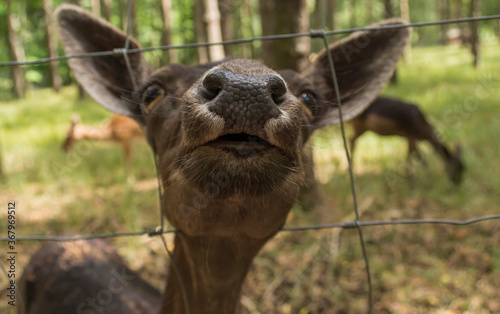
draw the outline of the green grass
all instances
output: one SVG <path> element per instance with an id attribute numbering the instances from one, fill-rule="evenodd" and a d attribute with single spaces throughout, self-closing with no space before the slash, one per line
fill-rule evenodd
<path id="1" fill-rule="evenodd" d="M 496 42 L 482 46 L 483 64 L 479 70 L 472 69 L 469 51 L 454 46 L 419 48 L 412 51 L 411 61 L 398 67 L 398 84 L 385 89 L 382 93 L 418 104 L 449 147 L 461 144 L 467 169 L 462 186 L 456 187 L 450 184 L 441 161 L 427 144 L 420 144 L 429 166 L 415 165 L 413 177 L 408 177 L 406 170 L 407 143 L 401 138 L 385 138 L 366 133 L 357 142 L 354 173 L 362 221 L 425 218 L 466 219 L 500 212 L 499 156 L 500 146 L 496 136 L 500 133 L 500 55 Z M 18 202 L 18 235 L 55 235 L 139 231 L 159 225 L 159 213 L 152 156 L 145 143 L 134 146 L 132 171 L 126 172 L 120 147 L 109 143 L 80 143 L 68 155 L 60 149 L 71 115 L 77 111 L 85 124 L 99 125 L 112 115 L 90 100 L 77 100 L 75 87 L 66 87 L 58 95 L 50 90 L 35 90 L 25 100 L 0 103 L 0 139 L 6 176 L 0 184 L 0 200 L 3 205 L 12 200 Z M 434 225 L 407 225 L 364 228 L 364 232 L 373 278 L 375 312 L 381 313 L 492 313 L 500 311 L 500 252 L 500 221 L 491 221 L 465 227 Z M 324 230 L 278 234 L 256 259 L 244 290 L 244 308 L 247 313 L 360 313 L 366 310 L 367 284 L 358 236 L 355 230 L 336 231 Z M 288 225 L 300 225 L 341 222 L 352 214 L 353 203 L 339 126 L 335 126 L 317 133 L 313 140 L 317 171 L 326 205 L 307 213 L 295 208 L 290 215 Z M 161 290 L 167 261 L 160 241 L 146 237 L 114 239 L 114 245 L 132 266 L 140 271 Z M 26 263 L 39 243 L 19 242 L 19 271 Z M 0 224 L 0 233 L 5 234 L 5 224 Z M 5 212 L 0 212 L 0 219 L 5 219 Z M 347 124 L 347 137 L 352 132 Z"/>

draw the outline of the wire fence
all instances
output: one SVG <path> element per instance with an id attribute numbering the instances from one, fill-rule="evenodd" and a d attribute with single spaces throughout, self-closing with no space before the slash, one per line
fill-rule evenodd
<path id="1" fill-rule="evenodd" d="M 358 31 L 395 29 L 402 28 L 411 28 L 450 24 L 475 22 L 500 19 L 500 15 L 472 17 L 399 25 L 391 25 L 375 27 L 365 27 L 328 31 L 325 26 L 326 22 L 326 1 L 323 1 L 322 29 L 313 29 L 307 33 L 290 34 L 256 37 L 216 42 L 195 43 L 191 44 L 149 47 L 136 49 L 129 49 L 130 22 L 127 26 L 127 40 L 124 47 L 110 51 L 103 51 L 76 55 L 62 56 L 54 58 L 45 58 L 36 60 L 0 62 L 0 67 L 19 66 L 27 66 L 56 61 L 62 61 L 75 58 L 88 58 L 115 55 L 124 55 L 133 83 L 135 80 L 128 56 L 129 54 L 159 50 L 181 49 L 203 47 L 215 45 L 226 45 L 252 43 L 256 41 L 291 39 L 300 37 L 321 38 L 325 48 L 329 48 L 328 36 L 340 34 L 346 34 Z M 322 224 L 283 228 L 280 232 L 292 232 L 312 230 L 340 228 L 345 229 L 357 229 L 365 263 L 368 289 L 368 313 L 373 312 L 373 290 L 371 282 L 370 261 L 366 251 L 365 242 L 363 238 L 363 229 L 369 227 L 393 225 L 421 224 L 464 225 L 474 224 L 490 220 L 500 220 L 500 214 L 489 215 L 463 220 L 433 219 L 408 219 L 377 221 L 361 221 L 359 215 L 354 176 L 345 133 L 339 87 L 332 57 L 328 53 L 330 69 L 333 75 L 333 82 L 337 99 L 343 143 L 347 161 L 354 207 L 355 220 L 342 223 Z M 158 192 L 160 207 L 160 227 L 138 232 L 123 232 L 74 236 L 16 236 L 15 241 L 57 241 L 62 242 L 123 237 L 150 236 L 160 236 L 172 263 L 174 263 L 171 253 L 166 244 L 165 239 L 160 235 L 173 234 L 178 230 L 170 229 L 165 229 L 164 218 L 162 211 L 162 191 L 160 183 L 157 158 L 155 148 L 151 146 L 155 156 L 155 164 L 158 177 Z M 128 21 L 131 21 L 131 5 L 133 0 L 128 0 Z M 183 295 L 186 308 L 189 314 L 189 302 L 184 290 Z M 10 241 L 9 237 L 0 237 L 0 241 Z"/>

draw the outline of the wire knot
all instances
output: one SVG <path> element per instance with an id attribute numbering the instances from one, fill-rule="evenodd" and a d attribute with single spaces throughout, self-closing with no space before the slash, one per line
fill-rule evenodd
<path id="1" fill-rule="evenodd" d="M 324 29 L 321 29 L 317 30 L 311 29 L 310 32 L 310 37 L 313 38 L 318 38 L 323 37 L 325 36 L 325 32 Z"/>
<path id="2" fill-rule="evenodd" d="M 114 48 L 113 51 L 114 54 L 126 54 L 128 53 L 128 49 L 124 48 Z"/>
<path id="3" fill-rule="evenodd" d="M 359 226 L 359 221 L 355 220 L 357 221 L 345 222 L 343 228 L 346 229 L 351 229 L 358 228 Z"/>
<path id="4" fill-rule="evenodd" d="M 162 235 L 163 233 L 163 228 L 160 226 L 153 229 L 149 230 L 147 234 L 149 234 L 147 235 L 151 237 L 153 236 Z"/>

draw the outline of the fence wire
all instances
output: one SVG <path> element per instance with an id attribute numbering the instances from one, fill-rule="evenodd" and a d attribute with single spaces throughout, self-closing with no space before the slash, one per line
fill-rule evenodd
<path id="1" fill-rule="evenodd" d="M 346 34 L 358 31 L 379 30 L 422 27 L 449 24 L 485 21 L 500 19 L 500 15 L 471 17 L 396 25 L 389 25 L 373 27 L 364 27 L 335 30 L 326 30 L 326 1 L 323 1 L 322 29 L 312 29 L 307 33 L 299 33 L 256 37 L 215 42 L 196 43 L 188 44 L 150 47 L 135 49 L 129 49 L 131 23 L 127 23 L 125 47 L 109 51 L 105 51 L 25 61 L 16 61 L 0 62 L 0 66 L 27 66 L 57 61 L 63 61 L 75 58 L 88 58 L 115 55 L 123 55 L 134 86 L 136 86 L 136 81 L 130 65 L 129 54 L 159 50 L 195 48 L 216 45 L 249 44 L 258 41 L 289 39 L 302 37 L 321 38 L 325 48 L 329 48 L 328 36 L 342 34 Z M 343 143 L 348 163 L 348 168 L 355 216 L 355 220 L 342 223 L 326 224 L 321 224 L 282 228 L 279 232 L 291 232 L 337 228 L 358 230 L 361 245 L 366 268 L 368 291 L 367 309 L 370 314 L 373 309 L 373 291 L 371 283 L 370 263 L 366 251 L 362 228 L 379 226 L 417 224 L 434 224 L 463 226 L 491 220 L 500 220 L 500 214 L 488 215 L 465 220 L 433 219 L 407 219 L 379 221 L 360 221 L 353 171 L 346 139 L 339 88 L 333 61 L 331 55 L 327 53 L 329 60 L 329 64 L 333 77 L 333 84 L 337 99 Z M 162 190 L 160 180 L 156 150 L 149 138 L 149 143 L 153 151 L 158 181 L 158 194 L 160 206 L 160 226 L 152 229 L 136 232 L 123 232 L 99 234 L 91 234 L 76 236 L 17 236 L 15 241 L 50 241 L 65 242 L 98 239 L 125 237 L 147 236 L 160 236 L 168 255 L 180 282 L 186 311 L 189 314 L 189 301 L 183 285 L 183 281 L 177 268 L 163 236 L 165 234 L 174 234 L 179 231 L 172 229 L 165 229 L 164 217 L 162 211 Z M 131 9 L 133 0 L 128 0 L 128 17 L 127 21 L 131 21 Z M 10 241 L 9 237 L 0 237 L 0 241 Z"/>

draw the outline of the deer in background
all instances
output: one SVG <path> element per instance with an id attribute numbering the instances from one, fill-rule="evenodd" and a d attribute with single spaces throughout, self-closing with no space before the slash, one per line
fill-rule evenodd
<path id="1" fill-rule="evenodd" d="M 414 155 L 423 162 L 424 161 L 416 145 L 417 140 L 424 140 L 430 143 L 442 159 L 444 163 L 451 181 L 455 184 L 460 185 L 465 167 L 461 157 L 461 149 L 458 145 L 453 153 L 440 141 L 433 128 L 427 121 L 418 106 L 394 99 L 379 97 L 374 101 L 358 116 L 350 121 L 354 130 L 354 134 L 350 140 L 351 152 L 351 159 L 354 154 L 355 142 L 357 138 L 367 131 L 371 131 L 383 136 L 395 135 L 407 138 L 408 142 L 408 160 Z"/>
<path id="2" fill-rule="evenodd" d="M 162 207 L 165 216 L 177 230 L 174 241 L 175 247 L 162 297 L 127 267 L 110 246 L 94 242 L 48 244 L 36 253 L 25 270 L 21 289 L 28 313 L 154 313 L 236 313 L 240 311 L 239 302 L 241 287 L 254 258 L 265 243 L 281 229 L 305 179 L 303 148 L 314 130 L 339 122 L 337 103 L 328 58 L 329 53 L 335 62 L 345 119 L 355 117 L 375 98 L 392 74 L 408 39 L 408 30 L 403 28 L 357 32 L 321 52 L 309 73 L 297 73 L 291 70 L 275 71 L 256 61 L 236 59 L 194 66 L 171 64 L 152 72 L 142 53 L 129 54 L 133 73 L 139 86 L 135 88 L 122 55 L 69 59 L 70 67 L 79 81 L 100 104 L 113 112 L 133 118 L 143 127 L 157 153 L 164 197 Z M 96 51 L 111 51 L 124 45 L 127 35 L 108 22 L 72 5 L 61 5 L 56 13 L 62 42 L 67 55 L 79 55 Z M 400 20 L 389 20 L 378 25 L 402 24 Z M 131 38 L 130 49 L 141 48 L 136 40 Z"/>
<path id="3" fill-rule="evenodd" d="M 115 114 L 103 124 L 96 127 L 82 124 L 79 116 L 75 114 L 72 116 L 70 125 L 68 129 L 66 137 L 62 147 L 65 152 L 68 152 L 76 142 L 83 140 L 108 141 L 116 142 L 122 146 L 123 151 L 125 158 L 125 163 L 128 169 L 131 163 L 131 150 L 133 142 L 138 139 L 145 139 L 141 128 L 137 122 L 130 118 L 125 116 Z"/>

